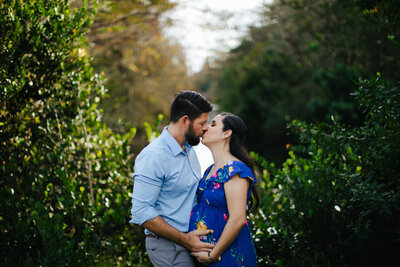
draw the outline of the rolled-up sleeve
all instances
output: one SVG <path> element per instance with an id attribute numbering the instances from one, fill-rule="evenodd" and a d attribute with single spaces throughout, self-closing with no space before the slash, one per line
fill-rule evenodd
<path id="1" fill-rule="evenodd" d="M 146 152 L 139 154 L 135 162 L 134 182 L 131 213 L 132 217 L 130 223 L 141 225 L 147 221 L 153 219 L 159 215 L 155 207 L 163 182 L 165 174 L 162 164 L 162 160 L 159 153 Z"/>

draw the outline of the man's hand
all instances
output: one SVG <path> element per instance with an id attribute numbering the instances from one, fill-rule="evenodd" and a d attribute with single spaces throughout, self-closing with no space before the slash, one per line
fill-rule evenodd
<path id="1" fill-rule="evenodd" d="M 189 241 L 186 247 L 191 251 L 194 252 L 198 252 L 203 251 L 207 252 L 211 250 L 216 245 L 210 243 L 202 242 L 200 239 L 200 237 L 208 234 L 212 231 L 208 230 L 195 230 L 188 233 L 187 236 L 189 239 Z"/>

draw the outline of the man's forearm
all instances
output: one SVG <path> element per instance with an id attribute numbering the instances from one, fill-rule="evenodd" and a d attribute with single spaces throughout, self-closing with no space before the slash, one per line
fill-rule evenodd
<path id="1" fill-rule="evenodd" d="M 141 225 L 150 231 L 158 235 L 170 240 L 183 246 L 188 247 L 188 242 L 191 242 L 190 241 L 187 235 L 168 224 L 164 219 L 159 216 L 146 222 Z"/>
<path id="2" fill-rule="evenodd" d="M 187 234 L 180 231 L 170 225 L 163 219 L 159 215 L 157 217 L 146 222 L 142 224 L 145 228 L 154 233 L 165 238 L 170 240 L 187 248 L 188 250 L 197 252 L 198 251 L 208 251 L 212 249 L 215 245 L 208 243 L 200 241 L 200 236 L 207 235 L 209 232 L 209 230 L 196 230 L 191 232 Z"/>

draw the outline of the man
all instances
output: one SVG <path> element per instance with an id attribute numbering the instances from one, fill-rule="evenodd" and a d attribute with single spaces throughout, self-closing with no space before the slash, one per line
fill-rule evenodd
<path id="1" fill-rule="evenodd" d="M 209 230 L 186 233 L 188 230 L 191 211 L 194 205 L 196 191 L 201 175 L 199 162 L 192 146 L 199 144 L 200 138 L 208 129 L 207 122 L 209 113 L 212 109 L 211 104 L 201 95 L 192 91 L 182 91 L 174 99 L 170 108 L 170 125 L 165 128 L 160 136 L 143 149 L 136 159 L 135 163 L 134 184 L 131 213 L 132 217 L 130 223 L 141 225 L 145 228 L 146 240 L 146 249 L 153 266 L 195 266 L 189 251 L 209 251 L 214 245 L 200 241 L 200 236 L 208 234 Z"/>

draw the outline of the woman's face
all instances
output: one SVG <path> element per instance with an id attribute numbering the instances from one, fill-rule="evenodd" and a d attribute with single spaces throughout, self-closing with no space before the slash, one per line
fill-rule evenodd
<path id="1" fill-rule="evenodd" d="M 221 115 L 217 115 L 208 126 L 208 128 L 206 132 L 203 136 L 201 142 L 208 147 L 212 145 L 223 141 L 223 135 L 224 133 L 223 128 L 224 126 L 222 120 L 223 122 L 223 116 Z"/>

